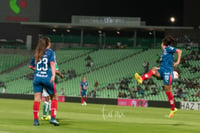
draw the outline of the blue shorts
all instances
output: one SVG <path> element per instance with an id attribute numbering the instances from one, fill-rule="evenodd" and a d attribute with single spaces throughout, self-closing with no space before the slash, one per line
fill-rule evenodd
<path id="1" fill-rule="evenodd" d="M 51 95 L 51 94 L 55 94 L 56 92 L 56 90 L 55 83 L 51 83 L 50 80 L 51 79 L 41 78 L 35 78 L 33 82 L 33 85 L 34 93 L 43 92 L 43 88 L 46 88 L 47 93 Z"/>
<path id="2" fill-rule="evenodd" d="M 81 92 L 81 96 L 87 96 L 87 91 L 86 90 Z"/>
<path id="3" fill-rule="evenodd" d="M 164 85 L 172 85 L 174 78 L 173 71 L 171 71 L 160 68 L 161 69 L 158 69 L 159 74 L 160 72 L 160 77 L 163 81 Z"/>

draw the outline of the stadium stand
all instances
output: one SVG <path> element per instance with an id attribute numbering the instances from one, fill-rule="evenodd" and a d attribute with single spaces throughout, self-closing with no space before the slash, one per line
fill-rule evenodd
<path id="1" fill-rule="evenodd" d="M 150 64 L 149 68 L 160 65 L 156 61 L 158 55 L 160 55 L 161 49 L 146 49 L 140 48 L 142 49 L 64 49 L 56 51 L 57 59 L 60 71 L 64 70 L 66 72 L 70 69 L 74 69 L 76 72 L 76 77 L 66 79 L 62 80 L 58 78 L 57 85 L 58 92 L 64 87 L 64 94 L 68 96 L 79 96 L 79 85 L 82 75 L 86 76 L 88 83 L 89 81 L 88 97 L 93 97 L 95 92 L 95 97 L 106 98 L 131 98 L 153 100 L 163 101 L 167 101 L 166 95 L 163 89 L 162 81 L 157 79 L 153 77 L 151 80 L 147 80 L 143 85 L 138 85 L 133 76 L 134 72 L 138 72 L 143 75 L 144 70 L 142 64 L 147 60 Z M 183 55 L 180 66 L 176 68 L 180 75 L 180 78 L 174 82 L 173 92 L 175 97 L 175 101 L 200 101 L 200 93 L 198 89 L 199 87 L 200 75 L 199 56 L 200 58 L 199 49 L 195 48 L 190 50 L 182 47 Z M 7 93 L 15 93 L 32 94 L 32 77 L 33 72 L 28 68 L 29 62 L 27 62 L 21 67 L 7 73 L 1 74 L 0 81 L 5 83 Z M 89 55 L 94 63 L 94 69 L 92 70 L 86 67 L 87 61 L 86 59 Z M 23 58 L 25 57 L 18 55 L 14 57 L 23 59 L 15 59 L 17 65 L 18 64 L 31 58 L 29 57 Z M 13 56 L 4 56 L 8 60 L 13 60 Z M 95 88 L 94 84 L 98 80 L 98 87 Z M 4 65 L 6 60 L 2 60 Z M 13 67 L 16 65 L 9 65 Z"/>

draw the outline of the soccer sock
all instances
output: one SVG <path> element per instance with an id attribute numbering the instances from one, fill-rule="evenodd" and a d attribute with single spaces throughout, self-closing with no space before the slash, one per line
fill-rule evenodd
<path id="1" fill-rule="evenodd" d="M 34 101 L 33 106 L 33 111 L 34 119 L 37 119 L 38 121 L 39 117 L 38 119 L 39 115 L 39 110 L 40 102 Z"/>
<path id="2" fill-rule="evenodd" d="M 81 101 L 83 104 L 84 102 L 84 100 L 82 96 Z"/>
<path id="3" fill-rule="evenodd" d="M 49 100 L 48 105 L 48 115 L 51 115 L 51 100 Z"/>
<path id="4" fill-rule="evenodd" d="M 150 71 L 146 73 L 142 76 L 142 80 L 144 80 L 148 79 L 153 75 L 153 71 L 151 69 Z"/>
<path id="5" fill-rule="evenodd" d="M 87 101 L 87 97 L 85 97 L 84 99 L 85 103 Z"/>
<path id="6" fill-rule="evenodd" d="M 48 105 L 49 103 L 48 102 L 44 102 L 43 109 L 43 117 L 46 117 L 48 112 Z"/>
<path id="7" fill-rule="evenodd" d="M 52 100 L 51 103 L 51 117 L 55 117 L 54 118 L 56 117 L 57 105 L 57 100 Z"/>
<path id="8" fill-rule="evenodd" d="M 166 90 L 166 95 L 168 96 L 168 100 L 171 107 L 171 110 L 174 111 L 175 107 L 174 97 L 172 93 L 173 92 L 167 92 Z"/>

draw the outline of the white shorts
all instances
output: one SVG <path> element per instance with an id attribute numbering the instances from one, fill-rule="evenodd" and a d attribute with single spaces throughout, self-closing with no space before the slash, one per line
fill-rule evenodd
<path id="1" fill-rule="evenodd" d="M 46 90 L 47 89 L 43 89 L 43 91 L 42 96 L 46 97 L 49 96 L 49 95 Z"/>

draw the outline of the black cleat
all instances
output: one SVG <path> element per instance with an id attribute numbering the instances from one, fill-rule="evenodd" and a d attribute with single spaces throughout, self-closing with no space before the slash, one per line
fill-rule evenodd
<path id="1" fill-rule="evenodd" d="M 39 126 L 39 121 L 36 119 L 34 119 L 34 123 L 33 126 Z"/>

